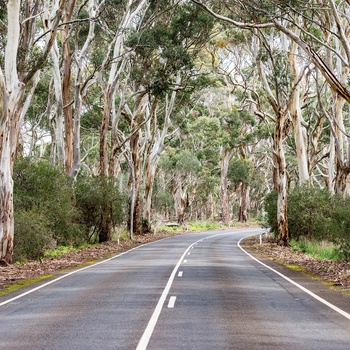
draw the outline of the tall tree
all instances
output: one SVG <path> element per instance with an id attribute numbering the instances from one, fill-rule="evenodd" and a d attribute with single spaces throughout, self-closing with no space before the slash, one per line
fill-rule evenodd
<path id="1" fill-rule="evenodd" d="M 46 61 L 54 42 L 59 22 L 63 13 L 64 1 L 57 1 L 53 15 L 49 24 L 49 31 L 44 34 L 47 39 L 43 45 L 38 45 L 35 39 L 41 29 L 36 27 L 35 23 L 42 10 L 36 2 L 29 1 L 24 4 L 27 11 L 21 14 L 21 0 L 8 0 L 4 9 L 4 2 L 1 2 L 2 9 L 7 15 L 7 40 L 4 58 L 4 67 L 0 67 L 0 259 L 11 263 L 13 254 L 14 223 L 13 202 L 13 183 L 12 176 L 14 159 L 17 146 L 20 119 L 26 87 L 36 73 Z M 25 49 L 25 60 L 21 60 L 18 55 L 20 40 L 24 40 L 23 45 Z M 31 53 L 37 49 L 40 53 L 33 63 L 30 63 Z M 20 23 L 26 23 L 22 27 Z"/>

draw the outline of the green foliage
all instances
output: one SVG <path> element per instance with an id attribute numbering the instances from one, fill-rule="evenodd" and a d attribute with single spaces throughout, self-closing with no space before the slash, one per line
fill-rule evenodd
<path id="1" fill-rule="evenodd" d="M 296 187 L 289 195 L 288 204 L 288 217 L 290 238 L 298 240 L 302 236 L 310 239 L 315 238 L 322 239 L 326 239 L 327 233 L 324 229 L 329 216 L 331 201 L 330 193 L 326 190 L 320 189 L 316 187 L 304 186 L 300 187 Z"/>
<path id="2" fill-rule="evenodd" d="M 102 211 L 107 208 L 110 215 L 111 223 L 113 228 L 120 224 L 124 221 L 126 208 L 126 199 L 117 189 L 112 179 L 101 177 L 83 176 L 79 176 L 75 188 L 75 193 L 76 205 L 82 214 L 81 219 L 81 224 L 86 228 L 85 235 L 86 240 L 90 241 L 92 237 L 96 241 L 101 229 L 101 219 Z"/>
<path id="3" fill-rule="evenodd" d="M 220 147 L 222 143 L 222 132 L 219 119 L 214 117 L 209 117 L 203 116 L 196 119 L 190 126 L 188 131 L 190 137 L 192 141 L 193 148 L 197 157 L 199 161 L 204 162 L 208 165 L 216 166 L 219 155 Z"/>
<path id="4" fill-rule="evenodd" d="M 265 205 L 265 209 L 267 216 L 267 221 L 271 231 L 273 232 L 276 237 L 277 237 L 278 231 L 277 233 L 278 228 L 277 219 L 277 201 L 278 195 L 276 190 L 272 191 L 266 195 L 264 205 Z"/>
<path id="5" fill-rule="evenodd" d="M 181 71 L 190 73 L 194 66 L 194 60 L 199 51 L 205 43 L 214 23 L 214 19 L 204 11 L 190 3 L 175 6 L 171 6 L 158 2 L 152 2 L 144 18 L 144 23 L 148 20 L 152 22 L 151 26 L 146 25 L 140 29 L 129 32 L 125 45 L 133 49 L 135 53 L 135 58 L 132 62 L 132 79 L 146 87 L 156 96 L 164 95 L 173 85 L 173 79 L 177 72 Z"/>
<path id="6" fill-rule="evenodd" d="M 57 258 L 63 255 L 76 250 L 76 249 L 70 246 L 59 246 L 53 249 L 46 249 L 44 253 L 44 256 L 47 258 Z M 81 248 L 80 246 L 79 248 Z"/>
<path id="7" fill-rule="evenodd" d="M 291 246 L 294 251 L 300 251 L 314 257 L 321 259 L 334 260 L 338 260 L 342 257 L 339 250 L 337 246 L 327 241 L 310 241 L 303 237 L 301 237 L 298 241 L 294 240 L 290 241 Z"/>
<path id="8" fill-rule="evenodd" d="M 322 189 L 306 186 L 294 188 L 289 194 L 288 199 L 288 210 L 289 236 L 291 240 L 300 241 L 300 248 L 307 241 L 314 241 L 318 242 L 327 241 L 336 245 L 339 256 L 346 260 L 350 260 L 350 241 L 349 237 L 350 227 L 350 219 L 349 215 L 350 209 L 350 196 L 344 199 L 339 196 L 332 196 L 326 189 Z M 265 211 L 267 212 L 268 222 L 271 229 L 276 235 L 277 231 L 277 192 L 273 191 L 265 197 Z"/>
<path id="9" fill-rule="evenodd" d="M 51 166 L 47 161 L 34 161 L 29 158 L 16 160 L 13 174 L 14 182 L 14 204 L 16 212 L 15 219 L 15 236 L 16 241 L 15 254 L 25 256 L 24 247 L 28 248 L 28 257 L 40 256 L 47 245 L 79 245 L 84 239 L 84 231 L 82 226 L 77 223 L 79 217 L 79 213 L 76 209 L 73 202 L 73 189 L 71 180 L 62 172 L 58 168 Z M 41 241 L 41 246 L 36 245 L 36 241 Z M 32 245 L 36 253 L 30 251 Z M 28 220 L 28 227 L 24 224 Z"/>
<path id="10" fill-rule="evenodd" d="M 20 210 L 15 212 L 15 225 L 14 248 L 14 261 L 24 261 L 28 259 L 37 259 L 43 256 L 46 250 L 54 247 L 56 243 L 51 230 L 49 221 L 44 214 L 34 210 Z"/>
<path id="11" fill-rule="evenodd" d="M 249 185 L 251 181 L 254 168 L 254 164 L 251 160 L 245 159 L 236 158 L 230 163 L 228 173 L 228 177 L 232 183 L 236 185 L 240 183 L 243 183 Z"/>
<path id="12" fill-rule="evenodd" d="M 224 227 L 222 224 L 213 222 L 201 221 L 192 221 L 194 222 L 189 222 L 187 226 L 186 225 L 186 230 L 191 231 L 206 231 L 219 229 Z M 157 230 L 157 231 L 176 232 L 180 232 L 184 230 L 184 226 L 171 226 L 161 225 Z"/>
<path id="13" fill-rule="evenodd" d="M 177 172 L 183 175 L 197 174 L 201 167 L 201 164 L 197 157 L 189 150 L 171 150 L 170 148 L 168 154 L 164 154 L 161 159 L 160 163 L 160 167 L 167 171 L 173 172 Z"/>
<path id="14" fill-rule="evenodd" d="M 333 201 L 332 205 L 329 211 L 329 217 L 327 221 L 324 225 L 327 230 L 327 238 L 339 246 L 339 250 L 342 258 L 349 261 L 350 259 L 350 218 L 349 214 L 350 210 L 350 196 L 344 199 L 339 196 L 335 196 L 332 201 Z"/>

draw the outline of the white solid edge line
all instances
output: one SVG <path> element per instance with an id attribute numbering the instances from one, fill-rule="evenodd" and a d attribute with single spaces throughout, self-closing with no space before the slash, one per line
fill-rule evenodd
<path id="1" fill-rule="evenodd" d="M 335 311 L 349 320 L 350 320 L 350 314 L 341 309 L 322 298 L 317 295 L 301 285 L 284 275 L 276 270 L 272 268 L 260 261 L 245 250 L 242 248 L 240 244 L 242 240 L 247 237 L 243 237 L 237 244 L 238 247 L 246 254 L 251 258 L 263 266 L 267 268 L 297 287 L 312 297 L 330 308 Z"/>
<path id="2" fill-rule="evenodd" d="M 84 267 L 65 274 L 48 282 L 41 285 L 21 294 L 17 296 L 0 303 L 0 307 L 10 303 L 23 297 L 36 291 L 41 289 L 58 281 L 65 278 L 82 271 L 105 263 L 120 257 L 132 251 L 153 243 L 155 242 L 149 242 L 133 248 L 129 250 L 116 255 L 112 257 L 98 262 Z M 169 238 L 165 238 L 163 239 L 167 239 Z M 160 240 L 156 241 L 159 242 Z"/>
<path id="3" fill-rule="evenodd" d="M 146 350 L 151 337 L 153 333 L 154 329 L 156 325 L 162 309 L 178 270 L 184 258 L 190 249 L 199 242 L 203 240 L 202 239 L 193 243 L 187 248 L 178 261 L 170 276 L 168 281 L 156 306 L 156 307 L 138 344 L 136 350 Z M 228 232 L 224 233 L 216 234 L 207 238 L 212 238 L 220 235 L 229 234 Z"/>

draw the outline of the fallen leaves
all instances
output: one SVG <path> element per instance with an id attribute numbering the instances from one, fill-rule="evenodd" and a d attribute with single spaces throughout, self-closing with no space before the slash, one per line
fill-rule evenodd
<path id="1" fill-rule="evenodd" d="M 286 265 L 296 265 L 304 269 L 307 273 L 315 275 L 335 286 L 339 286 L 343 289 L 350 289 L 350 262 L 340 261 L 321 260 L 314 257 L 311 257 L 301 252 L 295 251 L 288 247 L 281 247 L 274 243 L 266 242 L 260 245 L 258 240 L 255 238 L 244 241 L 249 248 L 253 249 L 261 255 L 282 263 Z"/>

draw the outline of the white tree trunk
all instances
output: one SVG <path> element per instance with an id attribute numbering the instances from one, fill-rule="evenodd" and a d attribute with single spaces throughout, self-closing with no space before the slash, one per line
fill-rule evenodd
<path id="1" fill-rule="evenodd" d="M 19 15 L 20 5 L 20 0 L 9 0 L 7 4 L 8 22 L 8 39 L 5 52 L 5 77 L 0 67 L 0 109 L 1 113 L 0 118 L 0 261 L 12 262 L 14 230 L 13 193 L 13 187 L 12 172 L 14 157 L 17 141 L 19 118 L 20 114 L 16 110 L 17 106 L 24 94 L 24 90 L 18 79 L 16 63 L 20 31 Z"/>
<path id="2" fill-rule="evenodd" d="M 292 118 L 293 127 L 295 140 L 297 161 L 298 167 L 299 183 L 302 184 L 306 183 L 309 179 L 308 161 L 307 148 L 307 143 L 306 132 L 302 124 L 303 117 L 302 116 L 300 98 L 300 83 L 301 79 L 300 74 L 301 74 L 296 57 L 298 57 L 298 45 L 292 41 L 288 59 L 291 66 L 291 70 L 294 78 L 292 95 L 291 97 L 290 110 Z"/>
<path id="3" fill-rule="evenodd" d="M 84 61 L 88 52 L 88 49 L 95 36 L 95 21 L 89 21 L 89 32 L 84 44 L 82 48 L 77 55 L 76 59 L 77 65 L 77 71 L 75 80 L 74 103 L 73 137 L 73 161 L 71 170 L 69 175 L 73 178 L 77 176 L 80 170 L 81 163 L 81 159 L 80 138 L 81 140 L 80 130 L 83 100 L 84 102 L 87 92 L 88 88 L 95 83 L 95 80 L 91 80 L 88 84 L 83 84 Z M 88 9 L 89 17 L 93 19 L 96 15 L 95 6 L 95 0 L 89 0 L 88 5 Z"/>
<path id="4" fill-rule="evenodd" d="M 7 41 L 4 59 L 5 63 L 5 77 L 0 67 L 0 260 L 11 262 L 13 254 L 14 223 L 13 200 L 13 181 L 12 177 L 14 160 L 17 144 L 19 132 L 19 127 L 23 104 L 25 89 L 25 84 L 19 81 L 17 70 L 17 56 L 20 34 L 20 0 L 7 0 Z M 50 40 L 47 45 L 43 50 L 42 56 L 34 67 L 22 80 L 28 82 L 40 68 L 44 62 L 48 52 L 51 48 L 52 43 Z M 55 14 L 57 20 L 62 14 L 63 0 L 60 0 L 59 5 Z M 55 35 L 58 23 L 54 20 L 55 24 L 48 35 Z"/>
<path id="5" fill-rule="evenodd" d="M 57 146 L 58 163 L 63 167 L 65 163 L 65 150 L 64 127 L 63 105 L 62 88 L 62 82 L 61 78 L 60 67 L 59 50 L 56 35 L 54 39 L 50 54 L 52 65 L 52 76 L 53 80 L 56 103 L 55 130 Z M 44 12 L 43 16 L 44 30 L 48 32 L 51 25 L 51 19 L 56 11 L 56 6 L 55 3 L 52 7 L 52 12 L 50 13 L 48 7 Z M 47 44 L 51 38 L 48 35 L 46 38 Z"/>
<path id="6" fill-rule="evenodd" d="M 162 131 L 158 130 L 157 125 L 157 117 L 156 110 L 158 106 L 158 102 L 155 102 L 153 119 L 155 118 L 152 124 L 151 119 L 146 125 L 146 136 L 148 145 L 145 149 L 149 151 L 145 153 L 145 169 L 144 173 L 145 185 L 145 199 L 143 217 L 148 220 L 149 230 L 151 229 L 152 213 L 152 200 L 153 186 L 156 172 L 160 157 L 165 147 L 165 139 L 168 133 L 171 115 L 174 109 L 177 92 L 176 90 L 172 92 L 170 99 L 166 96 L 165 116 Z M 180 86 L 181 80 L 180 74 L 178 74 L 176 81 L 176 86 Z M 152 129 L 153 124 L 153 130 Z"/>

